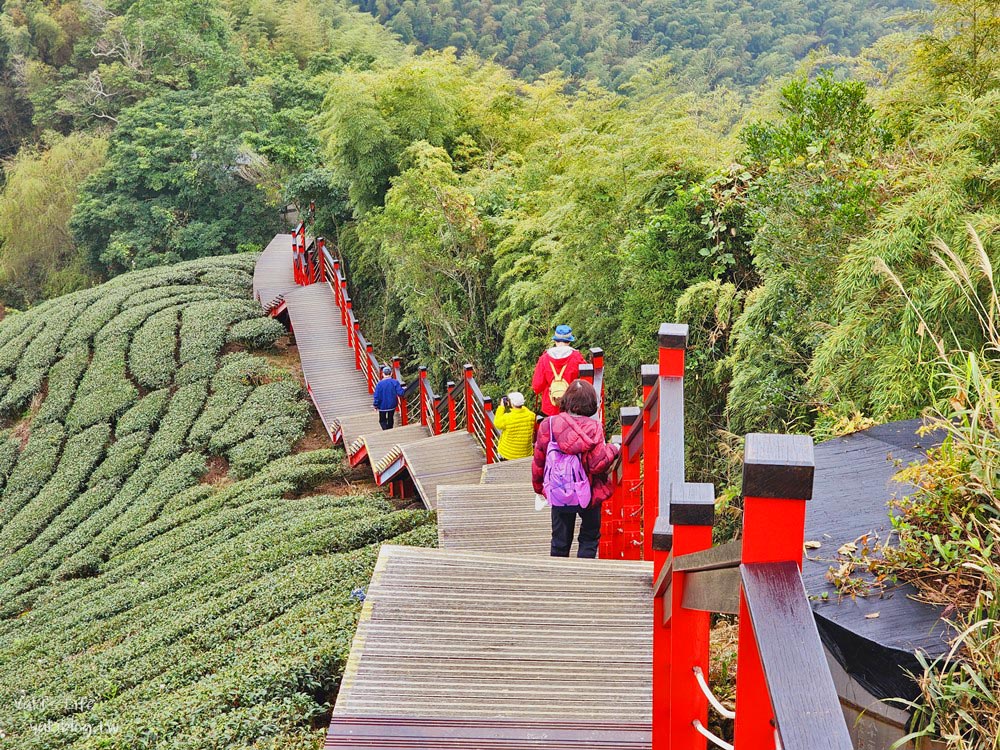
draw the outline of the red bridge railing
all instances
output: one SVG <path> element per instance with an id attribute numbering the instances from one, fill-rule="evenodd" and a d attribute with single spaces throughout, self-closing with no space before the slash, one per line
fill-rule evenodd
<path id="1" fill-rule="evenodd" d="M 464 364 L 461 388 L 452 381 L 447 381 L 444 394 L 435 394 L 425 366 L 419 366 L 411 378 L 404 378 L 401 358 L 393 357 L 390 364 L 397 379 L 407 384 L 397 409 L 400 425 L 407 425 L 419 415 L 420 423 L 428 428 L 433 435 L 464 430 L 472 434 L 483 448 L 487 463 L 498 461 L 497 446 L 499 432 L 495 426 L 492 398 L 484 394 L 474 375 L 472 364 Z M 327 247 L 324 238 L 307 239 L 305 224 L 300 224 L 292 234 L 293 265 L 296 283 L 304 285 L 324 282 L 329 285 L 340 313 L 341 322 L 347 333 L 348 343 L 354 351 L 355 365 L 365 378 L 371 393 L 381 377 L 382 360 L 376 356 L 372 343 L 364 336 L 349 293 L 346 266 L 342 258 Z M 601 398 L 601 406 L 603 414 L 603 393 L 604 355 L 601 349 L 590 349 L 592 363 L 581 367 L 581 376 L 595 385 Z"/>
<path id="2" fill-rule="evenodd" d="M 743 481 L 744 509 L 742 540 L 712 547 L 715 497 L 714 485 L 685 483 L 683 381 L 687 326 L 664 324 L 660 327 L 658 363 L 641 367 L 642 406 L 621 409 L 622 449 L 616 468 L 616 490 L 604 509 L 601 557 L 652 560 L 654 577 L 653 646 L 653 750 L 704 750 L 707 743 L 728 750 L 851 750 L 852 744 L 801 577 L 806 503 L 811 496 L 814 467 L 812 439 L 807 436 L 750 434 L 746 437 Z M 708 685 L 711 613 L 739 615 L 739 632 L 735 712 L 714 699 Z M 735 721 L 734 741 L 730 744 L 708 731 L 710 708 Z"/>

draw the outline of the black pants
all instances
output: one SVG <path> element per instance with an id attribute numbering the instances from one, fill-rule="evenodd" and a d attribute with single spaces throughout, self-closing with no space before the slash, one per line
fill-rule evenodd
<path id="1" fill-rule="evenodd" d="M 574 534 L 577 514 L 582 519 L 578 539 L 578 558 L 596 558 L 601 528 L 601 515 L 600 504 L 596 503 L 584 509 L 577 507 L 551 507 L 552 536 L 551 545 L 551 556 L 568 558 Z"/>
<path id="2" fill-rule="evenodd" d="M 379 422 L 382 430 L 388 430 L 393 428 L 394 424 L 394 410 L 384 411 L 379 410 Z"/>

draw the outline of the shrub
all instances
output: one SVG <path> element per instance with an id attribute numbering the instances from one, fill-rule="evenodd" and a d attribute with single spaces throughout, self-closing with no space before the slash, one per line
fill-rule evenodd
<path id="1" fill-rule="evenodd" d="M 134 432 L 153 432 L 165 411 L 171 396 L 169 389 L 161 389 L 150 393 L 142 398 L 123 415 L 116 425 L 116 435 L 119 439 L 124 436 Z"/>
<path id="2" fill-rule="evenodd" d="M 227 341 L 241 344 L 254 349 L 261 349 L 271 346 L 282 336 L 286 333 L 284 326 L 277 320 L 265 317 L 241 321 L 233 325 L 228 332 Z"/>
<path id="3" fill-rule="evenodd" d="M 77 397 L 66 418 L 66 427 L 71 432 L 79 431 L 99 422 L 115 422 L 138 398 L 138 391 L 128 379 L 126 372 L 126 355 L 128 342 L 120 337 L 104 337 L 98 344 L 78 389 Z"/>
<path id="4" fill-rule="evenodd" d="M 49 385 L 24 448 L 7 433 L 0 436 L 0 726 L 6 734 L 0 746 L 46 750 L 56 744 L 81 750 L 252 745 L 286 747 L 315 736 L 308 727 L 323 714 L 341 676 L 361 604 L 350 593 L 367 583 L 381 541 L 433 544 L 437 536 L 427 512 L 395 512 L 382 496 L 337 497 L 309 496 L 310 489 L 346 473 L 341 452 L 330 450 L 287 455 L 307 423 L 308 407 L 298 384 L 263 359 L 242 351 L 219 357 L 226 339 L 254 347 L 271 342 L 279 329 L 246 299 L 254 257 L 220 258 L 122 276 L 98 289 L 52 301 L 0 325 L 0 356 L 11 360 L 0 381 L 11 405 Z M 214 485 L 200 484 L 209 452 L 229 456 L 234 482 Z M 68 716 L 81 723 L 55 733 L 33 733 L 35 724 Z M 21 693 L 46 697 L 46 704 L 11 710 Z M 82 726 L 113 722 L 121 731 L 88 737 Z M 94 701 L 76 712 L 64 708 L 82 695 Z M 163 386 L 141 396 L 129 372 L 142 387 Z M 50 320 L 68 321 L 64 336 Z M 181 369 L 172 356 L 179 345 Z"/>
<path id="5" fill-rule="evenodd" d="M 151 316 L 136 333 L 134 341 L 129 351 L 129 369 L 140 384 L 148 388 L 161 388 L 169 385 L 177 368 L 175 357 L 176 333 L 178 322 L 178 312 L 173 306 Z"/>
<path id="6" fill-rule="evenodd" d="M 60 422 L 64 421 L 76 397 L 77 386 L 90 361 L 90 352 L 88 346 L 80 345 L 66 353 L 52 368 L 49 374 L 47 393 L 44 401 L 32 424 L 36 426 L 50 422 Z"/>

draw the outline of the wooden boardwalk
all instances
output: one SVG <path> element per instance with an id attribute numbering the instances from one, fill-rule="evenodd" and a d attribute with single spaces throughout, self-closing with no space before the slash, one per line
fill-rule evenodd
<path id="1" fill-rule="evenodd" d="M 505 461 L 484 466 L 481 480 L 483 484 L 508 484 L 517 483 L 530 485 L 531 479 L 531 464 L 533 459 L 528 458 Z"/>
<path id="2" fill-rule="evenodd" d="M 651 564 L 642 562 L 592 561 L 422 549 L 383 545 L 369 588 L 334 711 L 334 718 L 372 716 L 383 717 L 489 719 L 594 720 L 648 727 L 651 720 Z"/>
<path id="3" fill-rule="evenodd" d="M 442 550 L 383 545 L 367 595 L 324 747 L 347 748 L 490 750 L 541 748 L 563 750 L 649 750 L 651 701 L 651 567 L 649 563 L 548 558 L 549 513 L 535 511 L 529 459 L 486 466 L 484 452 L 474 436 L 464 431 L 432 436 L 419 423 L 382 432 L 363 376 L 359 373 L 331 288 L 326 284 L 295 286 L 291 276 L 291 235 L 278 235 L 262 255 L 255 272 L 254 292 L 266 310 L 286 309 L 311 397 L 333 441 L 342 439 L 353 465 L 368 459 L 377 481 L 387 481 L 405 469 L 427 507 L 437 508 Z"/>
<path id="4" fill-rule="evenodd" d="M 439 487 L 437 501 L 439 546 L 444 549 L 481 550 L 533 556 L 548 556 L 550 552 L 551 522 L 548 507 L 541 511 L 535 511 L 535 493 L 529 483 L 511 484 L 448 485 Z M 570 554 L 575 554 L 576 541 Z"/>
<path id="5" fill-rule="evenodd" d="M 280 234 L 275 236 L 258 258 L 255 268 L 253 282 L 254 298 L 259 301 L 265 310 L 269 311 L 281 303 L 286 293 L 298 288 L 294 280 L 292 260 L 292 234 Z"/>
<path id="6" fill-rule="evenodd" d="M 301 362 L 304 376 L 312 399 L 332 438 L 338 433 L 341 420 L 357 415 L 361 422 L 369 424 L 371 431 L 380 430 L 377 415 L 372 409 L 372 398 L 365 378 L 355 367 L 353 351 L 349 345 L 346 331 L 339 323 L 339 312 L 330 289 L 326 284 L 315 284 L 298 288 L 284 295 Z"/>

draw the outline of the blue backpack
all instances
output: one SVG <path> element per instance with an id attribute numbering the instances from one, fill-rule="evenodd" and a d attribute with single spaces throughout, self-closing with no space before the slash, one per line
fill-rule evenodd
<path id="1" fill-rule="evenodd" d="M 543 480 L 543 491 L 550 505 L 554 507 L 577 506 L 587 509 L 592 499 L 591 486 L 579 455 L 562 453 L 552 432 L 550 423 L 550 440 L 547 448 Z"/>

